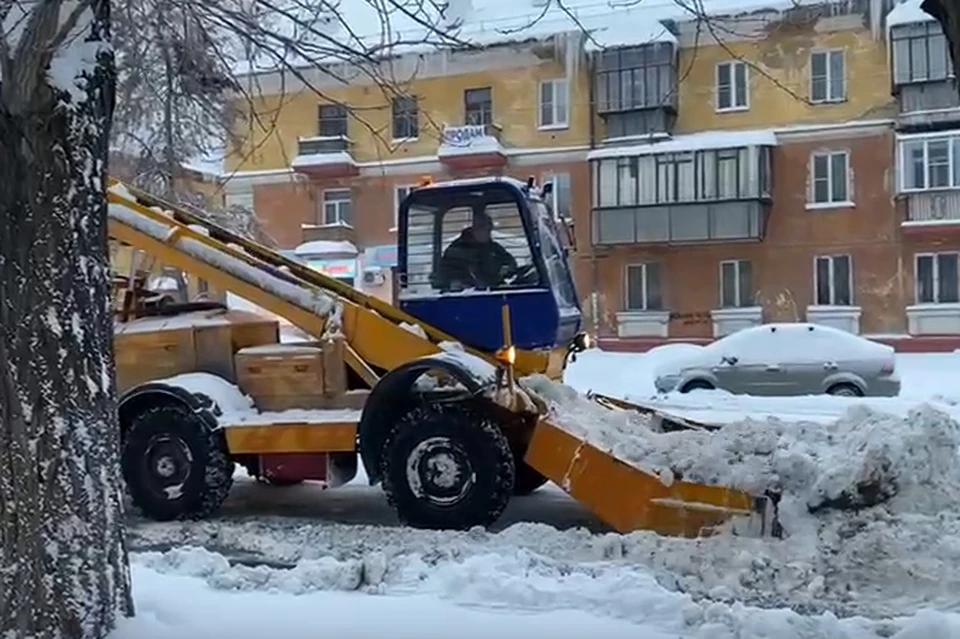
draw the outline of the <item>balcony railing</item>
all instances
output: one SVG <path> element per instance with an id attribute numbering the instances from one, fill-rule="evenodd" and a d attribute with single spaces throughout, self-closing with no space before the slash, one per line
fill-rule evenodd
<path id="1" fill-rule="evenodd" d="M 445 126 L 442 132 L 438 154 L 441 158 L 446 157 L 497 154 L 502 154 L 503 149 L 500 138 L 500 128 L 496 125 L 462 125 L 458 126 Z"/>
<path id="2" fill-rule="evenodd" d="M 952 80 L 942 82 L 911 84 L 900 86 L 898 96 L 899 110 L 898 121 L 901 126 L 914 126 L 960 122 L 960 98 Z"/>
<path id="3" fill-rule="evenodd" d="M 611 208 L 593 209 L 593 241 L 595 245 L 604 245 L 646 243 L 684 243 L 758 240 L 764 237 L 769 202 L 757 201 L 704 202 L 667 204 L 636 208 Z"/>
<path id="4" fill-rule="evenodd" d="M 946 224 L 960 224 L 960 190 L 945 190 L 943 191 L 917 192 L 906 193 L 903 197 L 903 201 L 906 208 L 904 219 L 905 224 L 914 223 L 920 225 L 934 225 L 940 222 Z"/>
<path id="5" fill-rule="evenodd" d="M 316 136 L 318 137 L 302 138 L 298 139 L 298 154 L 302 156 L 309 155 L 315 155 L 329 153 L 349 152 L 351 145 L 351 141 L 345 136 Z"/>

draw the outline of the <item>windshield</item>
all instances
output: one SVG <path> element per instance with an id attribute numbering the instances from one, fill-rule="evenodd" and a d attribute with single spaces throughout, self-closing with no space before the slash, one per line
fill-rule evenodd
<path id="1" fill-rule="evenodd" d="M 530 198 L 528 202 L 534 219 L 536 232 L 540 244 L 547 275 L 553 285 L 552 288 L 560 308 L 577 309 L 578 303 L 570 272 L 566 254 L 562 247 L 560 240 L 560 233 L 554 216 L 547 205 L 542 200 Z"/>

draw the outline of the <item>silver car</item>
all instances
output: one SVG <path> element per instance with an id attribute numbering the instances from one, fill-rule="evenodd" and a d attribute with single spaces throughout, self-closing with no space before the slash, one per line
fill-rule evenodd
<path id="1" fill-rule="evenodd" d="M 900 390 L 900 381 L 895 369 L 894 349 L 835 328 L 807 323 L 773 323 L 741 330 L 701 348 L 684 351 L 683 355 L 664 361 L 655 371 L 655 384 L 657 391 L 663 393 L 677 391 L 684 393 L 699 389 L 722 389 L 732 393 L 768 396 L 783 396 L 821 394 L 858 397 L 867 396 L 897 396 Z"/>

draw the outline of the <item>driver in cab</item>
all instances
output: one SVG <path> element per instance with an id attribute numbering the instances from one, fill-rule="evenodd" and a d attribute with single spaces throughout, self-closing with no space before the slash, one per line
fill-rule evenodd
<path id="1" fill-rule="evenodd" d="M 506 276 L 517 269 L 517 263 L 514 257 L 502 246 L 492 239 L 493 222 L 489 215 L 477 212 L 474 216 L 472 225 L 464 229 L 443 253 L 436 274 L 435 286 L 441 290 L 486 289 L 496 288 L 502 284 Z"/>

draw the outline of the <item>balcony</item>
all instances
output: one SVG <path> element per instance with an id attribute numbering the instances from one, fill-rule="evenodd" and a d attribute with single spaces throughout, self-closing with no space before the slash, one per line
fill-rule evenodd
<path id="1" fill-rule="evenodd" d="M 623 244 L 723 242 L 753 240 L 762 240 L 771 204 L 759 201 L 739 202 L 691 203 L 649 206 L 640 208 L 594 209 L 593 214 L 593 242 L 597 246 Z"/>
<path id="2" fill-rule="evenodd" d="M 359 174 L 359 170 L 351 154 L 352 142 L 345 136 L 317 136 L 298 139 L 298 155 L 291 164 L 292 168 L 303 174 L 316 178 L 335 178 L 355 176 Z"/>
<path id="3" fill-rule="evenodd" d="M 925 129 L 960 123 L 960 99 L 955 83 L 951 80 L 931 83 L 914 83 L 899 87 L 898 98 L 899 111 L 897 121 L 898 127 L 902 129 Z"/>
<path id="4" fill-rule="evenodd" d="M 913 13 L 906 10 L 906 5 L 898 5 L 888 17 L 892 63 L 892 78 L 893 92 L 898 102 L 898 124 L 900 129 L 924 129 L 960 123 L 960 104 L 947 42 L 938 23 L 931 17 L 922 12 Z M 925 55 L 917 56 L 915 51 L 922 51 Z"/>
<path id="5" fill-rule="evenodd" d="M 438 157 L 443 164 L 454 170 L 497 168 L 504 166 L 507 160 L 501 140 L 500 126 L 492 125 L 477 125 L 445 126 L 442 133 L 441 142 L 438 151 Z"/>
<path id="6" fill-rule="evenodd" d="M 908 192 L 901 194 L 899 205 L 903 211 L 901 227 L 905 234 L 914 235 L 941 235 L 947 232 L 955 232 L 960 233 L 960 190 L 936 190 L 934 191 Z"/>
<path id="7" fill-rule="evenodd" d="M 771 147 L 777 142 L 770 132 L 732 131 L 679 136 L 666 141 L 632 147 L 612 147 L 597 149 L 588 155 L 593 171 L 592 239 L 596 246 L 661 243 L 675 244 L 761 240 L 764 236 L 771 203 Z"/>
<path id="8" fill-rule="evenodd" d="M 643 45 L 609 49 L 596 53 L 593 68 L 598 115 L 605 121 L 605 139 L 610 141 L 669 133 L 673 128 L 676 118 L 678 102 L 677 93 L 677 47 L 675 39 Z"/>

